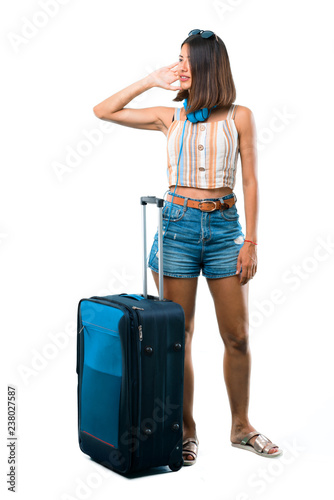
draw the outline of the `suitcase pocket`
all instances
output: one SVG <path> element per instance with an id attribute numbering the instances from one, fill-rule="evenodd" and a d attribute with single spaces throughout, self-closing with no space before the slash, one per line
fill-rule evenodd
<path id="1" fill-rule="evenodd" d="M 119 412 L 121 384 L 122 380 L 122 353 L 118 327 L 119 320 L 124 312 L 114 310 L 113 324 L 108 323 L 108 328 L 82 320 L 84 341 L 84 350 L 81 391 L 81 431 L 113 447 L 118 448 Z"/>

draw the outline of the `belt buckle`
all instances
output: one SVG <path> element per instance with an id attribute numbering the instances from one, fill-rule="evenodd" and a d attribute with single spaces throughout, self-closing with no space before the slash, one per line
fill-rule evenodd
<path id="1" fill-rule="evenodd" d="M 198 208 L 202 211 L 207 212 L 212 212 L 217 209 L 216 201 L 202 201 L 204 202 L 199 202 Z M 206 210 L 201 208 L 201 205 L 204 203 L 212 203 L 214 206 L 214 208 Z"/>

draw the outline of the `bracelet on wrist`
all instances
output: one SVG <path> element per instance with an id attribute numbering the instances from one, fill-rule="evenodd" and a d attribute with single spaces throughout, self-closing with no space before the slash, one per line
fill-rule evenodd
<path id="1" fill-rule="evenodd" d="M 246 239 L 243 241 L 248 242 L 249 242 L 255 245 L 256 245 L 258 244 L 250 240 Z"/>

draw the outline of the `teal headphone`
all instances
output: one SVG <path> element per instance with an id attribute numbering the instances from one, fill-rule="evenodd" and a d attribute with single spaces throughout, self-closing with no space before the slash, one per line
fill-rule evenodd
<path id="1" fill-rule="evenodd" d="M 183 105 L 187 114 L 187 118 L 190 122 L 195 123 L 200 121 L 204 121 L 209 117 L 212 110 L 212 109 L 217 107 L 216 105 L 212 108 L 209 110 L 208 108 L 204 108 L 196 111 L 195 112 L 187 113 L 188 106 L 187 105 L 187 99 L 188 98 L 184 99 Z"/>
<path id="2" fill-rule="evenodd" d="M 206 120 L 210 116 L 212 109 L 217 107 L 216 105 L 209 109 L 207 108 L 200 109 L 194 112 L 187 113 L 188 106 L 187 105 L 187 98 L 185 98 L 183 103 L 186 113 L 186 119 L 184 123 L 181 139 L 180 153 L 179 154 L 177 168 L 177 178 L 176 183 L 172 197 L 170 212 L 165 231 L 164 230 L 163 238 L 164 238 L 169 224 L 175 191 L 178 184 L 179 174 L 179 162 L 182 148 L 183 144 L 183 138 L 186 124 L 188 120 L 193 123 L 201 122 Z"/>

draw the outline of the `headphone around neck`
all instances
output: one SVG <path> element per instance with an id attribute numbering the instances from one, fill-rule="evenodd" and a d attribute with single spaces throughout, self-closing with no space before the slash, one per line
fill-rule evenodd
<path id="1" fill-rule="evenodd" d="M 212 110 L 212 109 L 218 107 L 215 105 L 214 107 L 209 110 L 208 108 L 204 108 L 199 110 L 194 111 L 196 112 L 187 113 L 187 98 L 185 98 L 183 104 L 184 107 L 187 115 L 187 118 L 190 122 L 195 123 L 201 121 L 205 121 L 209 116 Z"/>

